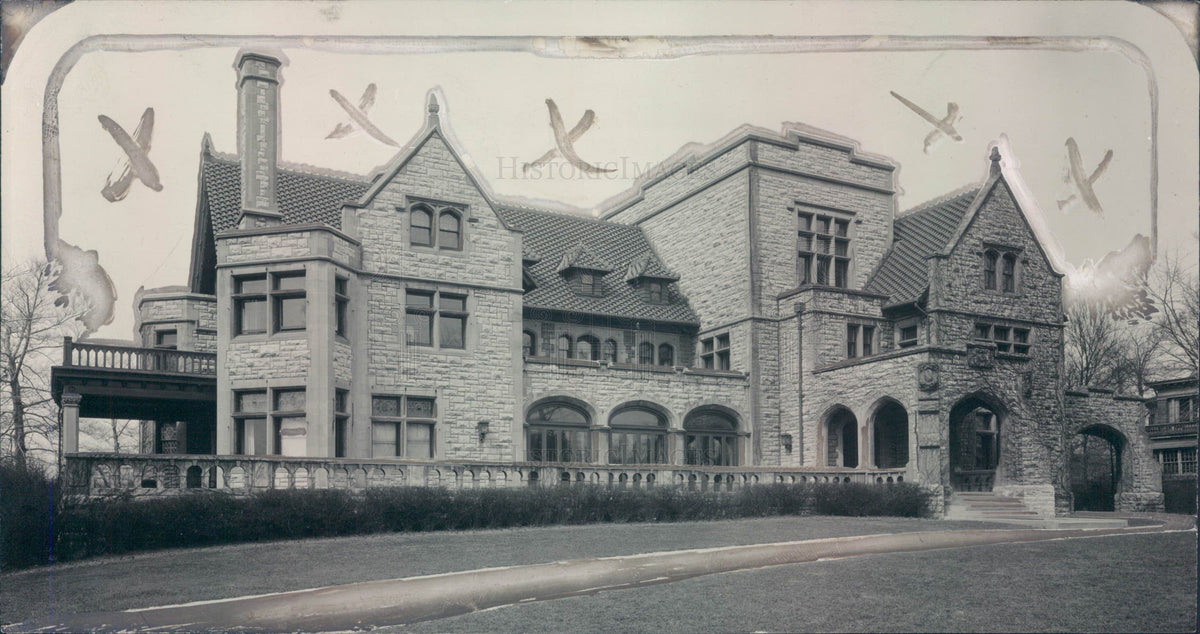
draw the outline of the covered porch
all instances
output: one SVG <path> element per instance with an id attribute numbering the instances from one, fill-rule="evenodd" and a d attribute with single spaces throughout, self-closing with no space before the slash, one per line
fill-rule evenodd
<path id="1" fill-rule="evenodd" d="M 215 454 L 216 354 L 210 353 L 75 342 L 69 337 L 64 339 L 62 364 L 51 369 L 52 394 L 61 411 L 63 453 L 68 456 L 79 452 L 80 418 L 111 418 L 150 421 L 154 430 L 154 445 L 142 447 L 145 453 Z"/>

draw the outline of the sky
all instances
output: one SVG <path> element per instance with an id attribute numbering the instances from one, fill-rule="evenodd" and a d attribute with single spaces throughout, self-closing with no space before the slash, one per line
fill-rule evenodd
<path id="1" fill-rule="evenodd" d="M 99 2 L 71 5 L 39 23 L 18 50 L 6 82 L 3 98 L 3 252 L 5 263 L 40 253 L 42 241 L 41 103 L 51 68 L 65 49 L 92 33 L 332 34 L 331 46 L 283 45 L 282 160 L 366 175 L 400 151 L 360 132 L 341 138 L 325 138 L 347 115 L 329 94 L 332 88 L 356 104 L 369 83 L 378 86 L 370 121 L 401 145 L 420 129 L 430 88 L 443 95 L 442 120 L 496 195 L 565 204 L 588 212 L 632 186 L 635 176 L 688 143 L 711 143 L 744 123 L 778 131 L 785 122 L 800 122 L 855 140 L 864 151 L 896 161 L 901 211 L 985 177 L 988 146 L 1004 139 L 1006 174 L 1018 174 L 1031 195 L 1029 212 L 1045 222 L 1069 273 L 1150 232 L 1150 98 L 1145 70 L 1118 51 L 959 50 L 774 53 L 734 52 L 669 59 L 561 59 L 520 52 L 364 53 L 348 45 L 352 34 L 507 34 L 668 33 L 1113 35 L 1140 47 L 1149 57 L 1159 93 L 1159 248 L 1194 252 L 1197 239 L 1196 65 L 1181 38 L 1166 20 L 1141 7 L 1111 3 L 974 3 L 976 11 L 939 3 L 743 4 L 741 9 L 704 4 L 656 3 L 640 19 L 611 5 L 590 4 L 572 13 L 556 3 L 505 8 L 460 2 L 440 8 L 441 14 L 415 11 L 425 5 L 368 3 L 255 3 L 167 5 Z M 94 250 L 117 288 L 116 315 L 96 336 L 126 339 L 132 336 L 132 297 L 138 288 L 186 283 L 196 203 L 197 168 L 202 135 L 211 133 L 217 151 L 236 152 L 235 44 L 148 52 L 86 52 L 68 73 L 58 95 L 63 240 Z M 104 114 L 132 135 L 146 107 L 156 114 L 149 158 L 161 176 L 161 192 L 135 181 L 127 197 L 112 203 L 100 195 L 107 178 L 118 170 L 125 154 L 97 118 Z M 555 146 L 545 100 L 554 99 L 569 129 L 590 108 L 597 121 L 574 145 L 584 160 L 621 166 L 611 177 L 589 179 L 570 169 L 523 178 L 519 166 Z M 1076 191 L 1065 179 L 1068 137 L 1077 141 L 1083 168 L 1090 174 L 1111 149 L 1112 161 L 1092 185 L 1104 211 L 1057 203 Z M 959 107 L 961 142 L 945 140 L 924 153 L 929 124 L 889 94 L 893 90 L 941 119 L 952 101 Z M 680 20 L 681 6 L 695 9 Z"/>

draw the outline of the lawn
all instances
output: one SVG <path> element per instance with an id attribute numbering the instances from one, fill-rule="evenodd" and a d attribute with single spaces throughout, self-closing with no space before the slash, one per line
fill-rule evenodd
<path id="1" fill-rule="evenodd" d="M 507 632 L 864 631 L 1003 631 L 1194 632 L 1196 624 L 1196 532 L 1185 532 L 995 545 L 916 553 L 904 553 L 770 567 L 694 578 L 669 584 L 542 602 L 533 602 L 403 627 L 381 628 L 376 632 Z"/>
<path id="2" fill-rule="evenodd" d="M 453 532 L 399 533 L 354 537 L 287 541 L 153 552 L 123 557 L 109 557 L 0 575 L 0 623 L 13 623 L 40 616 L 138 608 L 358 582 L 500 566 L 551 562 L 577 558 L 626 555 L 648 552 L 911 531 L 1001 527 L 993 524 L 897 518 L 814 517 L 810 516 L 656 524 L 609 524 Z"/>

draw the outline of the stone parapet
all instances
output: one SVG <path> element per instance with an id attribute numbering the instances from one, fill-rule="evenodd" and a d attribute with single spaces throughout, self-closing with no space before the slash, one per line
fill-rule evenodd
<path id="1" fill-rule="evenodd" d="M 647 465 L 606 466 L 581 463 L 554 464 L 523 462 L 461 461 L 424 462 L 392 460 L 293 458 L 277 456 L 147 455 L 77 453 L 66 456 L 66 479 L 69 495 L 92 498 L 117 495 L 162 496 L 207 490 L 239 496 L 272 489 L 337 489 L 359 491 L 371 488 L 426 486 L 459 489 L 567 485 L 599 485 L 635 488 L 670 486 L 725 492 L 759 484 L 823 482 L 882 484 L 904 482 L 904 470 L 807 469 L 760 467 L 718 467 Z"/>

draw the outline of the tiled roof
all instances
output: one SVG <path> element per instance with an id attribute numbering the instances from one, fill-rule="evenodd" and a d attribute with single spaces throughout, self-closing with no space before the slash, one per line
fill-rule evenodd
<path id="1" fill-rule="evenodd" d="M 653 252 L 649 241 L 638 227 L 549 211 L 499 206 L 497 211 L 509 226 L 524 232 L 523 240 L 526 253 L 537 253 L 543 259 L 525 268 L 537 285 L 524 295 L 525 307 L 649 321 L 699 324 L 699 319 L 675 287 L 671 287 L 669 304 L 656 304 L 645 302 L 637 291 L 625 278 L 629 263 Z M 558 270 L 565 253 L 581 245 L 584 251 L 602 259 L 613 268 L 603 278 L 605 294 L 599 298 L 577 294 Z"/>
<path id="2" fill-rule="evenodd" d="M 888 304 L 898 304 L 918 301 L 928 287 L 927 257 L 944 249 L 980 190 L 977 186 L 970 189 L 957 191 L 896 218 L 894 225 L 894 241 L 872 278 L 866 283 L 865 290 L 889 296 Z"/>
<path id="3" fill-rule="evenodd" d="M 355 201 L 364 194 L 370 185 L 370 179 L 315 173 L 283 165 L 278 168 L 276 183 L 279 209 L 283 215 L 283 224 L 323 223 L 340 229 L 341 208 L 344 203 Z M 237 159 L 205 154 L 202 160 L 204 192 L 207 198 L 213 234 L 235 228 L 241 211 L 240 188 L 240 167 Z"/>
<path id="4" fill-rule="evenodd" d="M 627 267 L 625 278 L 627 282 L 641 278 L 670 281 L 678 281 L 680 276 L 667 267 L 653 252 L 648 252 L 632 260 Z"/>
<path id="5" fill-rule="evenodd" d="M 601 257 L 589 250 L 581 242 L 563 252 L 557 269 L 558 273 L 573 269 L 606 273 L 613 271 L 613 266 Z"/>

